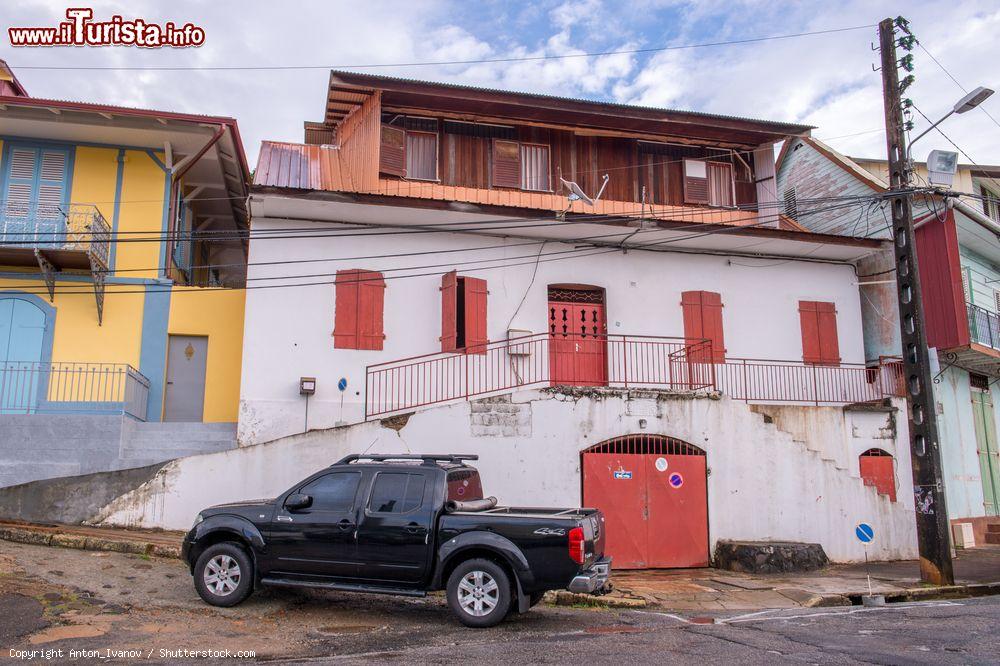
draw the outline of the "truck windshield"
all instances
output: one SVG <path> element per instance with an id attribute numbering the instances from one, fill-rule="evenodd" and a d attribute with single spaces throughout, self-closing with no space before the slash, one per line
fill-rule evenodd
<path id="1" fill-rule="evenodd" d="M 449 472 L 447 477 L 448 497 L 448 501 L 466 501 L 483 499 L 483 492 L 480 477 L 478 471 L 473 469 L 460 469 Z"/>

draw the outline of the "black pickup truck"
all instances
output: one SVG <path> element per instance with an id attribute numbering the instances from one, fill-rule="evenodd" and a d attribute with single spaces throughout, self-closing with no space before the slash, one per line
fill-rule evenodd
<path id="1" fill-rule="evenodd" d="M 298 586 L 421 597 L 431 590 L 446 589 L 448 603 L 461 622 L 472 627 L 494 626 L 510 612 L 526 612 L 547 590 L 564 589 L 585 593 L 601 593 L 607 586 L 611 560 L 604 556 L 604 517 L 598 509 L 515 508 L 497 506 L 495 497 L 484 498 L 478 471 L 464 462 L 478 458 L 470 455 L 351 455 L 298 483 L 277 498 L 220 505 L 203 510 L 184 539 L 182 555 L 190 567 L 198 593 L 209 605 L 232 606 L 241 602 L 258 586 Z"/>

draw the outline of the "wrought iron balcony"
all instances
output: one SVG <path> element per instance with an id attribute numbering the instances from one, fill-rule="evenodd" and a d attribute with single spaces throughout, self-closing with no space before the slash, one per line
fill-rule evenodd
<path id="1" fill-rule="evenodd" d="M 0 364 L 0 414 L 124 414 L 145 421 L 150 384 L 148 379 L 130 365 L 113 363 L 65 362 L 48 363 L 8 361 Z"/>
<path id="2" fill-rule="evenodd" d="M 20 201 L 0 202 L 0 262 L 9 265 L 34 265 L 37 261 L 36 255 L 40 253 L 42 257 L 57 269 L 108 269 L 111 228 L 96 206 L 89 204 L 71 204 L 67 206 L 52 206 L 34 205 Z"/>
<path id="3" fill-rule="evenodd" d="M 1000 349 L 1000 315 L 989 311 L 977 305 L 967 303 L 970 339 L 974 342 L 995 349 Z"/>

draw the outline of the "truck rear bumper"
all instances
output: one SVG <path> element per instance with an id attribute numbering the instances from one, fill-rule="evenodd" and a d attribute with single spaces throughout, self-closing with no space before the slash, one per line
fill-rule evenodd
<path id="1" fill-rule="evenodd" d="M 604 557 L 596 562 L 589 568 L 585 570 L 572 579 L 567 589 L 572 592 L 577 593 L 592 594 L 604 587 L 608 582 L 610 575 L 612 561 L 610 557 Z"/>

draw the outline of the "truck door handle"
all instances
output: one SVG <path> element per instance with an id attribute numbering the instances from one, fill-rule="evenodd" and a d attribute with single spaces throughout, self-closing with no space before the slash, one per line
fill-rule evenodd
<path id="1" fill-rule="evenodd" d="M 420 524 L 414 522 L 410 522 L 405 528 L 407 532 L 413 534 L 417 534 L 421 533 L 424 529 Z"/>
<path id="2" fill-rule="evenodd" d="M 338 524 L 339 528 L 344 531 L 347 531 L 355 527 L 355 523 L 352 522 L 346 519 L 342 519 Z"/>

